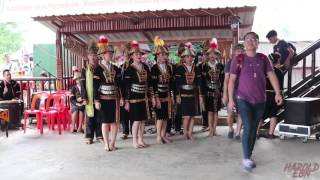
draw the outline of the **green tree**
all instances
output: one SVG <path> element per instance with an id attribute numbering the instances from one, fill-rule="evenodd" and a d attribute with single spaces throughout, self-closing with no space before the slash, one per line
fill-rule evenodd
<path id="1" fill-rule="evenodd" d="M 8 53 L 12 53 L 15 52 L 21 48 L 23 40 L 22 34 L 19 30 L 18 32 L 18 26 L 17 24 L 12 22 L 7 22 L 9 23 L 0 23 L 0 51 L 1 63 L 3 58 L 2 58 L 4 54 Z"/>

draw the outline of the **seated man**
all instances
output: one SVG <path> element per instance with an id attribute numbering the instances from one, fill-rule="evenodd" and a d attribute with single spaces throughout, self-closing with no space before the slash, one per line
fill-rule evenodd
<path id="1" fill-rule="evenodd" d="M 15 81 L 11 79 L 11 74 L 9 70 L 7 69 L 6 68 L 3 72 L 3 79 L 0 83 L 0 100 L 6 100 L 19 99 L 20 97 L 21 92 L 20 89 L 20 85 Z"/>
<path id="2" fill-rule="evenodd" d="M 15 81 L 11 79 L 11 74 L 9 70 L 7 69 L 6 68 L 3 72 L 3 79 L 4 80 L 0 81 L 0 101 L 5 100 L 14 100 L 14 99 L 18 100 L 20 96 L 21 92 L 20 91 L 20 85 Z M 13 104 L 9 103 L 1 104 L 1 108 L 9 109 L 10 119 L 9 129 L 10 128 L 19 128 L 17 127 L 21 126 L 20 119 L 21 112 L 23 111 L 23 102 L 19 102 L 19 107 L 22 107 L 20 112 L 19 114 L 19 109 L 17 112 L 17 107 Z M 1 126 L 2 128 L 4 127 L 2 126 Z"/>

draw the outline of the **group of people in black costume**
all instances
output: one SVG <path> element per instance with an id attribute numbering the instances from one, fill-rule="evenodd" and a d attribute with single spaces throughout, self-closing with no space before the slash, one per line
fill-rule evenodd
<path id="1" fill-rule="evenodd" d="M 144 52 L 140 47 L 138 41 L 133 41 L 127 44 L 123 53 L 125 61 L 120 65 L 114 62 L 114 47 L 110 45 L 105 37 L 100 37 L 99 42 L 90 46 L 87 52 L 88 62 L 81 71 L 78 88 L 74 89 L 79 91 L 76 99 L 80 101 L 73 104 L 86 112 L 86 123 L 85 134 L 87 140 L 87 144 L 93 144 L 94 135 L 98 141 L 104 144 L 104 149 L 108 151 L 113 151 L 117 149 L 115 144 L 118 131 L 120 124 L 122 125 L 123 134 L 122 139 L 127 139 L 131 128 L 133 148 L 144 148 L 150 146 L 144 142 L 145 125 L 146 121 L 152 118 L 156 118 L 156 141 L 159 145 L 172 142 L 168 136 L 168 129 L 171 129 L 173 118 L 177 127 L 183 125 L 183 135 L 186 140 L 194 140 L 193 131 L 195 117 L 201 115 L 204 111 L 208 118 L 208 136 L 215 136 L 218 117 L 218 113 L 222 104 L 221 100 L 222 96 L 224 75 L 223 66 L 219 61 L 221 56 L 216 38 L 209 40 L 204 43 L 202 53 L 202 62 L 195 62 L 196 54 L 192 44 L 189 42 L 180 44 L 177 53 L 180 58 L 180 62 L 176 64 L 169 62 L 169 47 L 160 37 L 156 36 L 154 40 L 154 47 L 153 52 L 156 62 L 150 69 L 141 59 Z"/>

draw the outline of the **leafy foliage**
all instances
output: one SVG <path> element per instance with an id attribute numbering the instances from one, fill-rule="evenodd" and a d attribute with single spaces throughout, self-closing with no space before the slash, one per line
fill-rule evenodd
<path id="1" fill-rule="evenodd" d="M 2 56 L 7 53 L 11 53 L 15 52 L 21 48 L 23 40 L 22 33 L 17 30 L 18 29 L 18 25 L 17 24 L 12 22 L 7 22 L 9 23 L 0 23 L 0 57 L 4 57 Z"/>

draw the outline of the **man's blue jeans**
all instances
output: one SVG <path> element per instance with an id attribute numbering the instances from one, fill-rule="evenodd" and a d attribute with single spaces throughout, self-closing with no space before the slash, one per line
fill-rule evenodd
<path id="1" fill-rule="evenodd" d="M 237 99 L 237 103 L 240 113 L 241 118 L 243 123 L 243 131 L 242 142 L 244 157 L 244 159 L 250 159 L 253 151 L 256 138 L 256 133 L 259 122 L 263 115 L 264 111 L 265 103 L 263 103 L 253 104 L 241 99 Z"/>

